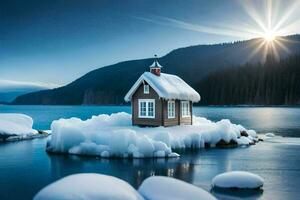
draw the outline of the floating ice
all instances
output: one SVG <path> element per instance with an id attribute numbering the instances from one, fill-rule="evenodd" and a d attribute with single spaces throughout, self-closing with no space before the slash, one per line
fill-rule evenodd
<path id="1" fill-rule="evenodd" d="M 91 174 L 81 174 L 71 175 L 61 179 L 47 186 L 37 193 L 33 200 L 50 200 L 54 199 L 57 200 L 74 199 L 97 200 L 107 199 L 112 200 L 143 200 L 143 198 L 134 188 L 124 181 L 120 179 L 110 176 L 95 174 L 89 173 Z"/>
<path id="2" fill-rule="evenodd" d="M 26 115 L 22 114 L 0 114 L 0 134 L 3 135 L 21 135 L 34 134 L 38 132 L 32 128 L 33 124 L 33 119 L 30 117 Z"/>
<path id="3" fill-rule="evenodd" d="M 262 187 L 264 182 L 264 180 L 259 176 L 255 174 L 249 172 L 239 171 L 233 171 L 231 172 L 227 172 L 216 176 L 212 181 L 212 185 L 213 187 L 224 188 L 229 188 L 248 189 L 258 189 Z"/>
<path id="4" fill-rule="evenodd" d="M 216 198 L 206 191 L 200 188 L 193 185 L 173 178 L 158 176 L 155 176 L 148 178 L 144 181 L 143 182 L 138 191 L 139 191 L 141 195 L 143 195 L 145 199 L 150 200 L 173 200 L 177 199 L 184 200 L 215 200 Z"/>

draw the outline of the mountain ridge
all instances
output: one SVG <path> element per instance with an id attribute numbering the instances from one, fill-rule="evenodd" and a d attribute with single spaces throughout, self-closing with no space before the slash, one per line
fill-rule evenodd
<path id="1" fill-rule="evenodd" d="M 113 104 L 124 104 L 123 97 L 133 84 L 144 71 L 149 71 L 149 66 L 153 63 L 153 58 L 146 58 L 120 62 L 115 64 L 96 69 L 87 73 L 69 84 L 63 87 L 31 93 L 19 96 L 11 103 L 16 104 L 26 104 L 63 105 L 100 104 L 104 105 Z M 163 67 L 163 72 L 174 74 L 178 75 L 193 87 L 203 78 L 212 72 L 231 67 L 235 67 L 249 63 L 258 63 L 263 61 L 263 50 L 260 50 L 254 55 L 251 58 L 247 59 L 256 48 L 259 43 L 263 42 L 263 39 L 257 38 L 254 39 L 229 43 L 215 44 L 197 45 L 175 49 L 159 59 L 159 61 Z M 300 35 L 284 36 L 285 43 L 293 54 L 300 52 Z M 289 54 L 282 49 L 278 52 L 281 58 L 286 58 Z"/>

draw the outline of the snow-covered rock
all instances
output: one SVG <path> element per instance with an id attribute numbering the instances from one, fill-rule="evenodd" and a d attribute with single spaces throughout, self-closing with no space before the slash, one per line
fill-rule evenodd
<path id="1" fill-rule="evenodd" d="M 0 114 L 0 134 L 3 135 L 22 135 L 35 134 L 38 132 L 32 128 L 33 124 L 33 119 L 30 117 L 26 115 L 22 114 Z"/>
<path id="2" fill-rule="evenodd" d="M 251 143 L 256 135 L 255 131 L 251 131 L 251 136 L 239 139 L 242 131 L 249 132 L 243 126 L 233 124 L 228 120 L 222 120 L 216 123 L 204 118 L 193 116 L 194 125 L 187 125 L 168 127 L 154 127 L 143 128 L 131 125 L 131 115 L 123 112 L 114 114 L 94 116 L 90 119 L 83 121 L 77 118 L 54 120 L 51 126 L 52 136 L 47 145 L 47 151 L 51 152 L 98 156 L 105 157 L 132 157 L 136 158 L 153 157 L 173 157 L 179 155 L 171 151 L 175 149 L 194 148 L 204 148 L 206 143 L 210 144 L 213 148 L 221 140 L 227 143 L 234 141 L 243 145 Z"/>
<path id="3" fill-rule="evenodd" d="M 200 188 L 193 185 L 173 178 L 168 177 L 156 176 L 152 176 L 154 177 L 150 177 L 143 181 L 141 185 L 138 190 L 142 196 L 144 196 L 145 199 L 150 200 L 200 200 L 198 199 L 205 200 L 215 200 L 216 198 L 206 191 Z"/>
<path id="4" fill-rule="evenodd" d="M 143 198 L 134 188 L 124 181 L 115 177 L 90 173 L 92 174 L 81 174 L 71 175 L 61 179 L 47 186 L 40 191 L 35 195 L 34 200 L 53 200 L 51 199 L 60 200 L 64 200 L 68 199 L 73 200 L 79 199 L 90 200 L 107 200 L 105 199 L 114 200 L 143 200 Z"/>
<path id="5" fill-rule="evenodd" d="M 266 132 L 265 137 L 275 137 L 275 134 L 273 133 L 267 133 Z"/>
<path id="6" fill-rule="evenodd" d="M 237 139 L 238 144 L 241 145 L 248 145 L 253 142 L 253 139 L 248 138 L 250 137 L 241 136 L 241 137 Z"/>
<path id="7" fill-rule="evenodd" d="M 228 188 L 247 189 L 258 189 L 262 187 L 264 183 L 264 179 L 259 176 L 255 174 L 249 172 L 239 171 L 234 171 L 230 172 L 226 172 L 218 175 L 212 180 L 212 187 L 223 188 Z"/>

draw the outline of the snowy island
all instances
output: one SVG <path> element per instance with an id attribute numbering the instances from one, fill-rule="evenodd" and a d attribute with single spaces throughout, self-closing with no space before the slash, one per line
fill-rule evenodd
<path id="1" fill-rule="evenodd" d="M 154 157 L 175 157 L 180 156 L 173 150 L 180 149 L 198 149 L 208 147 L 213 147 L 236 146 L 253 144 L 258 141 L 255 130 L 248 130 L 242 126 L 231 123 L 229 120 L 222 120 L 217 122 L 213 122 L 204 118 L 193 116 L 193 125 L 184 125 L 168 127 L 146 127 L 132 126 L 131 115 L 127 113 L 121 112 L 109 115 L 103 114 L 84 121 L 78 118 L 64 119 L 53 121 L 51 128 L 52 135 L 47 144 L 47 151 L 53 153 L 61 153 L 81 155 L 105 157 L 137 158 Z"/>
<path id="2" fill-rule="evenodd" d="M 51 127 L 51 132 L 52 136 L 48 139 L 46 150 L 52 153 L 60 153 L 104 157 L 138 158 L 151 157 L 176 157 L 180 155 L 173 151 L 185 149 L 197 149 L 211 147 L 221 147 L 247 145 L 253 144 L 258 141 L 255 130 L 248 130 L 242 126 L 231 123 L 228 119 L 215 122 L 213 122 L 204 118 L 193 116 L 193 125 L 181 125 L 169 127 L 146 127 L 132 126 L 132 115 L 122 112 L 109 115 L 103 114 L 84 121 L 78 118 L 62 119 L 53 121 Z M 48 136 L 48 132 L 38 131 L 32 128 L 33 124 L 33 119 L 27 115 L 19 114 L 0 114 L 0 141 L 15 141 Z"/>
<path id="3" fill-rule="evenodd" d="M 180 149 L 198 149 L 208 147 L 218 147 L 244 145 L 254 144 L 257 140 L 256 132 L 253 130 L 247 130 L 243 126 L 233 124 L 228 120 L 222 120 L 215 123 L 204 118 L 193 116 L 193 103 L 201 101 L 200 95 L 182 79 L 175 75 L 161 73 L 162 67 L 156 57 L 153 63 L 150 67 L 150 72 L 143 73 L 130 89 L 123 99 L 131 102 L 132 114 L 122 112 L 109 115 L 104 115 L 94 116 L 90 119 L 83 121 L 77 118 L 65 119 L 61 119 L 53 122 L 51 126 L 52 136 L 47 145 L 47 151 L 54 153 L 64 153 L 82 155 L 105 157 L 137 158 L 154 157 L 175 157 L 180 156 L 173 150 Z"/>

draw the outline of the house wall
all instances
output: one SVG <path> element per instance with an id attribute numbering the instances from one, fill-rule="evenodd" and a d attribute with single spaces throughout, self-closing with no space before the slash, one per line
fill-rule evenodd
<path id="1" fill-rule="evenodd" d="M 163 110 L 164 124 L 162 125 L 166 126 L 170 126 L 179 125 L 179 117 L 180 101 L 178 100 L 175 101 L 175 118 L 173 118 L 169 119 L 168 116 L 168 101 L 164 100 L 163 103 Z"/>
<path id="2" fill-rule="evenodd" d="M 163 124 L 163 109 L 162 104 L 163 100 L 159 98 L 158 94 L 150 87 L 149 88 L 149 94 L 144 94 L 144 91 L 143 84 L 141 84 L 133 95 L 132 98 L 132 121 L 133 125 L 150 126 L 162 126 Z M 139 118 L 138 116 L 139 112 L 138 107 L 138 99 L 155 99 L 155 118 Z"/>
<path id="3" fill-rule="evenodd" d="M 131 102 L 132 106 L 132 124 L 134 125 L 147 126 L 165 126 L 184 125 L 188 125 L 192 124 L 192 102 L 190 102 L 190 113 L 191 113 L 190 117 L 182 117 L 181 112 L 181 101 L 176 99 L 175 104 L 175 118 L 171 119 L 168 118 L 168 112 L 167 101 L 159 98 L 158 94 L 150 87 L 149 88 L 149 94 L 144 94 L 144 91 L 143 84 L 141 84 L 133 95 L 132 98 Z M 138 99 L 154 99 L 155 101 L 155 118 L 140 118 L 138 117 L 139 111 Z"/>
<path id="4" fill-rule="evenodd" d="M 181 110 L 181 103 L 179 103 L 179 108 L 180 106 L 179 113 L 179 117 L 180 115 L 179 120 L 179 124 L 182 125 L 191 125 L 192 123 L 192 118 L 193 112 L 192 112 L 193 110 L 192 109 L 193 105 L 192 107 L 192 103 L 190 100 L 190 117 L 182 117 Z"/>

